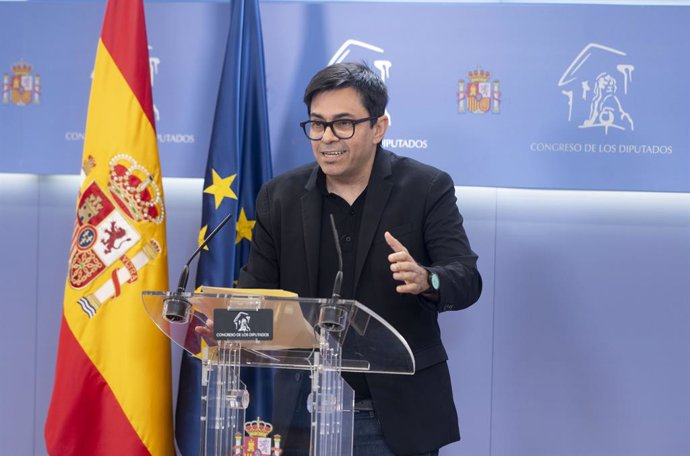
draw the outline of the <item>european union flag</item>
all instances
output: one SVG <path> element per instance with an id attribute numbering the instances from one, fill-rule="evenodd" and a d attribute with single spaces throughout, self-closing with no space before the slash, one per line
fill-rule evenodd
<path id="1" fill-rule="evenodd" d="M 255 218 L 255 198 L 261 186 L 272 174 L 270 151 L 264 63 L 258 0 L 236 0 L 231 2 L 230 25 L 205 176 L 201 230 L 199 236 L 200 242 L 214 229 L 229 212 L 234 213 L 235 229 L 225 226 L 202 252 L 198 265 L 196 285 L 231 287 L 239 276 L 240 269 L 247 261 Z M 198 455 L 200 446 L 200 383 L 201 369 L 199 360 L 184 352 L 181 366 L 176 418 L 176 441 L 182 456 Z M 272 389 L 272 378 L 266 369 L 248 369 L 241 373 L 250 393 L 251 401 L 246 415 L 249 420 L 259 416 L 269 420 Z"/>

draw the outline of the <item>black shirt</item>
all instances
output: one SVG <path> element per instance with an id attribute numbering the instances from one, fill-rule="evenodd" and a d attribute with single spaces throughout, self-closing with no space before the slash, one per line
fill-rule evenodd
<path id="1" fill-rule="evenodd" d="M 317 187 L 321 193 L 323 201 L 321 223 L 321 231 L 319 251 L 319 264 L 317 297 L 331 298 L 333 290 L 334 280 L 338 270 L 338 257 L 333 236 L 329 214 L 333 214 L 340 241 L 343 259 L 343 280 L 340 295 L 343 299 L 355 299 L 354 292 L 354 276 L 356 257 L 356 249 L 366 194 L 366 188 L 351 205 L 338 195 L 328 192 L 325 175 L 319 170 L 317 178 Z M 343 377 L 355 391 L 356 400 L 370 398 L 369 388 L 364 374 L 343 373 Z"/>

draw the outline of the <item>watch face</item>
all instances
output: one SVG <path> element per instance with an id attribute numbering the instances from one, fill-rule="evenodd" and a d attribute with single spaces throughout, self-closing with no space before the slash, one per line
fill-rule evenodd
<path id="1" fill-rule="evenodd" d="M 434 273 L 430 273 L 430 280 L 432 288 L 436 291 L 438 291 L 440 287 L 440 282 L 438 274 Z"/>

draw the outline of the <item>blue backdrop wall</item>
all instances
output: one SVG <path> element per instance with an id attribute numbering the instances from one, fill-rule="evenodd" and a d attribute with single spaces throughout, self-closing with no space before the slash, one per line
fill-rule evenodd
<path id="1" fill-rule="evenodd" d="M 460 207 L 485 280 L 485 291 L 477 306 L 441 317 L 450 358 L 464 441 L 445 448 L 442 455 L 690 455 L 690 365 L 690 284 L 690 142 L 685 84 L 690 6 L 489 3 L 363 2 L 263 2 L 262 6 L 273 158 L 276 173 L 310 160 L 309 146 L 296 124 L 307 116 L 300 95 L 311 74 L 333 60 L 365 60 L 385 78 L 391 91 L 389 148 L 448 170 L 455 180 Z M 45 455 L 42 432 L 52 384 L 70 236 L 73 225 L 90 76 L 104 8 L 104 2 L 0 2 L 0 74 L 4 79 L 0 110 L 0 247 L 2 254 L 0 291 L 7 315 L 0 324 L 3 351 L 0 355 L 0 436 L 4 454 Z M 228 19 L 228 2 L 147 2 L 151 67 L 168 214 L 168 235 L 172 278 L 195 246 L 201 210 L 201 188 Z M 27 86 L 24 100 L 11 90 L 10 82 L 19 75 Z"/>

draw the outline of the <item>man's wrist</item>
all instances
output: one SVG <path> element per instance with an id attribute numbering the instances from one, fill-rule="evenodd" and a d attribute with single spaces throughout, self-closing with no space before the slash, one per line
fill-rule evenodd
<path id="1" fill-rule="evenodd" d="M 428 288 L 420 294 L 425 298 L 434 301 L 438 301 L 440 297 L 440 279 L 437 273 L 427 268 L 424 269 L 427 271 L 427 278 Z"/>

